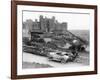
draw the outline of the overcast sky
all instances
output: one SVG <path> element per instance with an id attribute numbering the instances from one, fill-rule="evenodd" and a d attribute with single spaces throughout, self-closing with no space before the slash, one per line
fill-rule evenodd
<path id="1" fill-rule="evenodd" d="M 55 19 L 59 21 L 57 22 L 67 22 L 68 24 L 68 30 L 76 30 L 74 29 L 79 30 L 89 30 L 90 25 L 89 27 L 90 23 L 89 24 L 90 19 L 90 15 L 88 14 L 80 13 L 82 14 L 78 13 L 70 13 L 69 12 L 67 13 L 68 12 L 64 13 L 55 12 L 57 13 L 53 12 L 54 13 L 50 12 L 44 12 L 30 11 L 23 11 L 23 19 L 24 23 L 27 19 L 32 19 L 34 21 L 36 19 L 40 20 L 39 19 L 39 16 L 42 15 L 45 17 L 46 16 L 48 18 L 53 18 L 51 17 L 55 16 Z"/>

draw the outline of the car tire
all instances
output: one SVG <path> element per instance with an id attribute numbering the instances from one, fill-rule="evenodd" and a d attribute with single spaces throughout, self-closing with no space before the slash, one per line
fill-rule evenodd
<path id="1" fill-rule="evenodd" d="M 66 60 L 65 59 L 61 59 L 61 63 L 66 63 Z"/>
<path id="2" fill-rule="evenodd" d="M 53 58 L 54 57 L 49 57 L 49 61 L 51 61 Z"/>

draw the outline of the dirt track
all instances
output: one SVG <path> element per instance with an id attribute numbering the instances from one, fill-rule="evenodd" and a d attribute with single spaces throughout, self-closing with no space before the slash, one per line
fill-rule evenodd
<path id="1" fill-rule="evenodd" d="M 33 63 L 35 62 L 36 63 L 49 65 L 55 67 L 73 67 L 74 66 L 75 67 L 80 66 L 84 66 L 89 64 L 89 55 L 85 53 L 86 54 L 80 54 L 80 56 L 77 60 L 73 62 L 69 62 L 65 64 L 59 63 L 61 62 L 49 61 L 47 57 L 42 56 L 28 53 L 26 53 L 24 51 L 23 56 L 23 68 L 35 68 L 33 66 L 35 65 Z M 27 61 L 28 65 L 26 63 Z"/>

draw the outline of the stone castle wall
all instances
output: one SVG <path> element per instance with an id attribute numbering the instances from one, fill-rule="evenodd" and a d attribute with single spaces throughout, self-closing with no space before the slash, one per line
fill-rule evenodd
<path id="1" fill-rule="evenodd" d="M 67 30 L 67 22 L 63 22 L 61 23 L 56 20 L 54 16 L 51 18 L 43 17 L 41 14 L 38 21 L 36 18 L 35 21 L 29 20 L 28 19 L 25 23 L 26 25 L 24 26 L 29 27 L 26 29 L 30 29 L 32 31 L 36 30 L 40 30 L 46 32 L 59 31 L 63 31 Z"/>

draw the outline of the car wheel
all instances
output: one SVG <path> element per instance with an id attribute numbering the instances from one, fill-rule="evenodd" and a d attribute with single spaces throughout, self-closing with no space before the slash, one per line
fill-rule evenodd
<path id="1" fill-rule="evenodd" d="M 65 59 L 61 59 L 61 63 L 66 63 L 66 60 Z"/>
<path id="2" fill-rule="evenodd" d="M 73 61 L 73 57 L 71 56 L 70 55 L 69 61 Z"/>
<path id="3" fill-rule="evenodd" d="M 50 62 L 53 58 L 54 57 L 49 57 Z"/>

